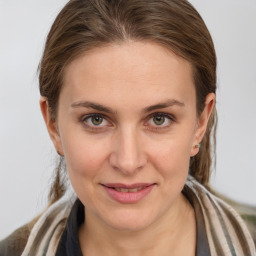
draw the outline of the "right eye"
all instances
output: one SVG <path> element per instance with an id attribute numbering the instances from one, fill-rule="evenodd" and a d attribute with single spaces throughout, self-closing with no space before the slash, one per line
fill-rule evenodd
<path id="1" fill-rule="evenodd" d="M 82 120 L 81 120 L 84 125 L 89 128 L 93 129 L 97 129 L 102 128 L 108 125 L 108 122 L 103 115 L 97 114 L 91 114 L 83 116 Z"/>

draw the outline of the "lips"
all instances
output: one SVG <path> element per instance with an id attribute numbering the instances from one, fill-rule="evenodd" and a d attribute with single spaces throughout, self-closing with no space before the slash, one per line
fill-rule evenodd
<path id="1" fill-rule="evenodd" d="M 156 184 L 154 183 L 140 183 L 128 185 L 127 184 L 113 183 L 110 183 L 106 184 L 102 184 L 103 187 L 109 196 L 116 201 L 120 202 L 121 203 L 136 203 L 141 200 L 148 195 Z"/>

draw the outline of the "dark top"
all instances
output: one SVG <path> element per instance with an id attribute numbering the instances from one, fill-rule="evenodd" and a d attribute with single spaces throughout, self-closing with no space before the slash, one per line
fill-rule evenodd
<path id="1" fill-rule="evenodd" d="M 67 224 L 65 228 L 61 238 L 59 244 L 56 254 L 56 256 L 71 256 L 69 255 L 78 256 L 82 256 L 81 248 L 80 247 L 78 233 L 79 227 L 84 221 L 84 207 L 80 200 L 78 199 L 75 203 L 72 209 L 68 219 Z"/>

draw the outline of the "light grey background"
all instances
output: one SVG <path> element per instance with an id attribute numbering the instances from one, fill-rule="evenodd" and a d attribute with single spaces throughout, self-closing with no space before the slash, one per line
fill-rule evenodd
<path id="1" fill-rule="evenodd" d="M 67 1 L 61 0 L 0 0 L 0 206 L 0 239 L 18 227 L 30 220 L 46 206 L 46 198 L 56 155 L 48 137 L 39 108 L 38 80 L 36 72 L 46 36 L 52 22 L 60 9 Z M 218 83 L 217 106 L 219 113 L 219 118 L 217 154 L 217 170 L 212 177 L 212 183 L 219 191 L 236 200 L 256 205 L 256 163 L 256 65 L 256 0 L 194 0 L 191 1 L 202 15 L 214 39 L 218 58 Z"/>

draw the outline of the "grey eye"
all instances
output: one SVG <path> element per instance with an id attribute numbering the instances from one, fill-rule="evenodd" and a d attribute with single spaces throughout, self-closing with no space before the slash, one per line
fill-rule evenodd
<path id="1" fill-rule="evenodd" d="M 96 126 L 98 126 L 102 124 L 104 119 L 103 117 L 99 116 L 94 116 L 89 118 L 91 118 L 91 123 Z"/>
<path id="2" fill-rule="evenodd" d="M 153 118 L 153 122 L 157 125 L 161 125 L 165 123 L 165 119 L 167 119 L 163 116 L 154 116 Z"/>

